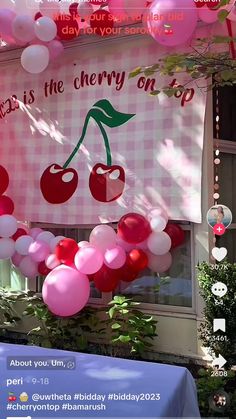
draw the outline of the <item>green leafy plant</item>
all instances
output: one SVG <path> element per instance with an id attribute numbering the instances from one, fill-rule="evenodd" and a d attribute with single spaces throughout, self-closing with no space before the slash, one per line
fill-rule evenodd
<path id="1" fill-rule="evenodd" d="M 14 307 L 18 297 L 18 293 L 11 292 L 7 290 L 1 289 L 0 290 L 0 328 L 2 329 L 6 329 L 4 328 L 15 326 L 20 319 L 21 321 L 21 318 Z"/>
<path id="2" fill-rule="evenodd" d="M 112 337 L 111 341 L 114 345 L 119 344 L 127 346 L 130 350 L 131 354 L 142 357 L 146 350 L 153 346 L 151 342 L 157 335 L 156 332 L 157 321 L 153 319 L 153 317 L 145 314 L 138 310 L 137 307 L 140 303 L 135 302 L 124 296 L 115 296 L 109 304 L 111 307 L 107 313 L 108 313 L 110 320 L 110 325 L 112 333 Z"/>
<path id="3" fill-rule="evenodd" d="M 227 408 L 222 414 L 224 416 L 228 416 L 231 418 L 236 418 L 236 401 L 235 378 L 235 372 L 231 371 L 227 371 L 227 376 L 223 377 L 213 375 L 213 369 L 200 369 L 198 373 L 199 377 L 196 382 L 197 386 L 198 398 L 200 412 L 202 417 L 219 417 L 219 413 L 214 412 L 210 409 L 209 404 L 209 399 L 212 394 L 217 391 L 222 390 L 228 393 L 230 398 L 230 404 Z"/>
<path id="4" fill-rule="evenodd" d="M 221 353 L 226 359 L 229 366 L 236 364 L 236 264 L 232 264 L 227 262 L 223 262 L 213 265 L 204 262 L 197 266 L 198 272 L 198 279 L 200 287 L 200 292 L 205 302 L 204 313 L 204 320 L 200 327 L 200 336 L 205 346 L 209 348 L 211 352 L 217 356 Z M 226 284 L 228 290 L 225 296 L 221 298 L 214 295 L 211 290 L 212 285 L 217 282 L 222 282 Z M 219 331 L 216 333 L 213 332 L 213 320 L 218 318 L 224 318 L 226 321 L 226 333 Z"/>

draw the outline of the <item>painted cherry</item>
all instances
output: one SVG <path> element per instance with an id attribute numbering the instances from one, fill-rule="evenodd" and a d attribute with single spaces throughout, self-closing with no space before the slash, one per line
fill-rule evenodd
<path id="1" fill-rule="evenodd" d="M 52 164 L 44 171 L 41 177 L 40 182 L 40 187 L 45 200 L 52 204 L 59 204 L 63 203 L 67 201 L 71 198 L 75 191 L 78 185 L 78 175 L 75 169 L 69 168 L 64 168 L 57 164 Z"/>
<path id="2" fill-rule="evenodd" d="M 120 166 L 116 165 L 107 165 L 98 163 L 94 166 L 90 175 L 89 182 L 89 187 L 92 195 L 97 201 L 104 202 L 111 202 L 119 198 L 122 194 L 124 190 L 125 182 L 125 173 L 124 169 Z"/>
<path id="3" fill-rule="evenodd" d="M 1 178 L 0 185 L 0 195 L 2 195 L 6 190 L 9 184 L 9 176 L 7 171 L 4 167 L 0 165 L 0 180 Z"/>

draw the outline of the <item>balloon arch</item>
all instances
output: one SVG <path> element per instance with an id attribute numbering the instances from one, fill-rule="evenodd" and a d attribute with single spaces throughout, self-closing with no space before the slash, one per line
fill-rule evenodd
<path id="1" fill-rule="evenodd" d="M 55 236 L 49 231 L 44 231 L 39 228 L 27 228 L 25 224 L 18 223 L 17 219 L 12 215 L 14 211 L 14 204 L 11 198 L 4 194 L 9 184 L 9 177 L 5 168 L 0 165 L 0 260 L 10 259 L 13 265 L 26 277 L 33 281 L 39 275 L 45 276 L 42 292 L 43 300 L 51 312 L 59 316 L 71 316 L 80 311 L 87 303 L 90 293 L 90 281 L 94 282 L 95 287 L 102 292 L 110 292 L 116 289 L 120 281 L 130 282 L 135 280 L 146 267 L 159 274 L 167 271 L 173 262 L 170 250 L 182 244 L 185 238 L 184 232 L 179 225 L 168 222 L 168 215 L 161 208 L 154 208 L 149 211 L 146 216 L 136 213 L 125 214 L 118 222 L 117 232 L 110 226 L 106 224 L 98 225 L 92 230 L 88 241 L 82 241 L 78 243 L 73 239 L 60 236 Z"/>

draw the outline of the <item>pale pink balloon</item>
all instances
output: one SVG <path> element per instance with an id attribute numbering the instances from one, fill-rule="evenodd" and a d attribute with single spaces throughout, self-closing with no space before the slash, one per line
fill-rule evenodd
<path id="1" fill-rule="evenodd" d="M 43 241 L 49 244 L 50 244 L 51 241 L 55 238 L 54 234 L 49 231 L 45 231 L 41 232 L 37 237 L 37 240 Z"/>
<path id="2" fill-rule="evenodd" d="M 76 253 L 74 261 L 76 268 L 82 273 L 87 275 L 97 273 L 103 265 L 103 261 L 104 261 L 103 255 L 100 250 L 92 246 L 87 246 L 89 247 L 84 247 L 82 248 Z"/>
<path id="3" fill-rule="evenodd" d="M 90 244 L 94 246 L 103 252 L 105 252 L 107 249 L 112 248 L 116 246 L 116 234 L 113 228 L 107 225 L 99 225 L 94 228 L 90 234 L 89 240 Z"/>
<path id="4" fill-rule="evenodd" d="M 91 246 L 91 244 L 87 241 L 80 241 L 78 244 L 79 248 L 81 248 Z"/>
<path id="5" fill-rule="evenodd" d="M 53 253 L 55 249 L 55 248 L 60 241 L 66 238 L 63 236 L 55 236 L 57 237 L 53 237 L 50 241 L 49 243 L 51 252 Z"/>
<path id="6" fill-rule="evenodd" d="M 32 260 L 36 262 L 41 262 L 45 260 L 48 256 L 50 252 L 50 248 L 48 244 L 45 242 L 37 239 L 37 240 L 30 244 L 29 249 L 29 256 L 31 256 Z"/>
<path id="7" fill-rule="evenodd" d="M 119 236 L 117 234 L 117 244 L 123 248 L 126 252 L 129 252 L 137 245 L 129 243 L 125 241 Z"/>
<path id="8" fill-rule="evenodd" d="M 165 218 L 161 216 L 157 216 L 159 217 L 155 217 L 151 218 L 150 223 L 150 224 L 152 231 L 156 232 L 160 232 L 164 230 L 167 224 L 167 222 Z"/>
<path id="9" fill-rule="evenodd" d="M 172 256 L 169 252 L 163 255 L 154 255 L 153 253 L 149 252 L 147 253 L 148 257 L 148 266 L 153 272 L 162 273 L 167 272 L 170 267 L 172 263 Z"/>
<path id="10" fill-rule="evenodd" d="M 7 238 L 0 238 L 0 260 L 8 259 L 12 257 L 14 255 L 15 251 L 15 243 L 13 239 Z"/>
<path id="11" fill-rule="evenodd" d="M 24 256 L 28 255 L 29 251 L 30 244 L 31 245 L 34 241 L 34 240 L 31 236 L 25 235 L 18 238 L 15 243 L 15 249 L 19 254 Z"/>
<path id="12" fill-rule="evenodd" d="M 12 236 L 16 233 L 18 227 L 17 225 L 17 221 L 15 217 L 11 215 L 7 215 L 1 215 L 0 218 L 0 237 L 4 238 L 8 238 Z"/>
<path id="13" fill-rule="evenodd" d="M 44 231 L 40 228 L 36 228 L 38 227 L 30 229 L 30 231 L 29 235 L 34 239 L 36 239 L 38 235 L 42 232 Z"/>
<path id="14" fill-rule="evenodd" d="M 53 40 L 56 37 L 57 33 L 57 26 L 55 22 L 49 17 L 47 16 L 43 16 L 35 21 L 34 26 L 35 33 L 38 39 L 44 42 L 48 42 Z"/>
<path id="15" fill-rule="evenodd" d="M 63 44 L 59 41 L 55 39 L 55 40 L 50 41 L 47 45 L 49 52 L 51 62 L 52 61 L 59 57 L 64 51 L 64 47 Z"/>
<path id="16" fill-rule="evenodd" d="M 62 263 L 57 259 L 56 255 L 52 254 L 51 254 L 46 258 L 45 263 L 48 268 L 52 270 L 53 269 L 60 265 Z"/>
<path id="17" fill-rule="evenodd" d="M 169 251 L 171 247 L 171 240 L 168 234 L 164 232 L 160 232 L 158 233 L 152 232 L 147 240 L 148 249 L 154 254 L 157 255 L 163 255 Z"/>
<path id="18" fill-rule="evenodd" d="M 57 19 L 56 18 L 60 13 L 60 3 L 58 2 L 53 1 L 53 2 L 50 0 L 41 0 L 41 2 L 39 6 L 39 10 L 43 16 L 47 16 L 53 19 Z"/>
<path id="19" fill-rule="evenodd" d="M 38 274 L 38 267 L 37 263 L 32 260 L 30 256 L 25 256 L 22 260 L 19 265 L 19 269 L 22 274 L 26 277 L 30 279 L 35 279 Z"/>
<path id="20" fill-rule="evenodd" d="M 198 8 L 198 13 L 199 19 L 206 23 L 213 23 L 217 21 L 218 20 L 218 16 L 219 10 L 217 10 L 209 9 L 206 5 L 201 8 Z"/>
<path id="21" fill-rule="evenodd" d="M 198 17 L 197 9 L 195 3 L 191 0 L 156 0 L 150 6 L 145 17 L 148 19 L 146 23 L 150 34 L 159 44 L 166 46 L 171 47 L 186 43 L 191 37 L 197 25 Z M 155 16 L 161 16 L 162 19 L 156 20 L 152 17 Z"/>
<path id="22" fill-rule="evenodd" d="M 120 246 L 117 246 L 114 248 L 106 250 L 105 254 L 104 255 L 104 262 L 109 268 L 114 269 L 118 269 L 122 267 L 125 264 L 126 260 L 126 253 L 124 249 Z"/>
<path id="23" fill-rule="evenodd" d="M 53 314 L 63 317 L 72 316 L 79 312 L 85 306 L 88 301 L 90 293 L 90 284 L 87 276 L 70 267 L 64 265 L 60 265 L 48 274 L 44 282 L 42 290 L 42 296 L 45 303 Z"/>
<path id="24" fill-rule="evenodd" d="M 19 40 L 23 42 L 28 42 L 32 40 L 35 36 L 34 29 L 34 25 L 35 23 L 32 17 L 25 15 L 17 15 L 12 24 L 12 29 L 14 37 Z"/>
<path id="25" fill-rule="evenodd" d="M 12 255 L 11 260 L 12 264 L 16 267 L 19 267 L 20 262 L 21 262 L 24 257 L 25 256 L 20 255 L 18 252 L 14 252 L 13 257 Z"/>
<path id="26" fill-rule="evenodd" d="M 39 74 L 43 72 L 47 67 L 49 63 L 49 52 L 48 48 L 44 45 L 31 45 L 27 47 L 26 47 L 22 53 L 21 58 L 21 64 L 22 66 L 25 70 L 26 71 L 31 74 Z"/>
<path id="27" fill-rule="evenodd" d="M 1 8 L 0 11 L 0 30 L 1 38 L 6 42 L 10 44 L 12 43 L 13 44 L 16 42 L 15 41 L 12 29 L 12 24 L 16 16 L 16 14 L 14 11 L 7 9 Z"/>

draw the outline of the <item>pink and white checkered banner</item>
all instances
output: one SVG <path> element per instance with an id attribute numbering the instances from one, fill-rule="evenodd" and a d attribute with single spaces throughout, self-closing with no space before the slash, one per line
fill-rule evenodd
<path id="1" fill-rule="evenodd" d="M 204 119 L 206 100 L 205 94 L 189 83 L 187 93 L 169 98 L 162 94 L 155 97 L 149 95 L 150 91 L 164 85 L 159 76 L 151 76 L 145 81 L 142 75 L 129 79 L 129 72 L 139 65 L 152 65 L 158 61 L 160 48 L 152 39 L 144 47 L 125 44 L 124 49 L 106 53 L 104 46 L 98 46 L 96 54 L 89 58 L 81 58 L 67 54 L 62 62 L 52 65 L 40 75 L 32 75 L 25 72 L 18 63 L 10 64 L 1 70 L 0 91 L 0 163 L 9 171 L 10 183 L 7 194 L 13 198 L 15 205 L 15 215 L 19 220 L 74 225 L 116 221 L 124 214 L 130 212 L 146 213 L 150 208 L 158 206 L 166 210 L 170 219 L 201 222 L 201 184 Z M 185 82 L 181 76 L 177 81 L 181 86 Z M 166 83 L 174 83 L 171 78 Z"/>

